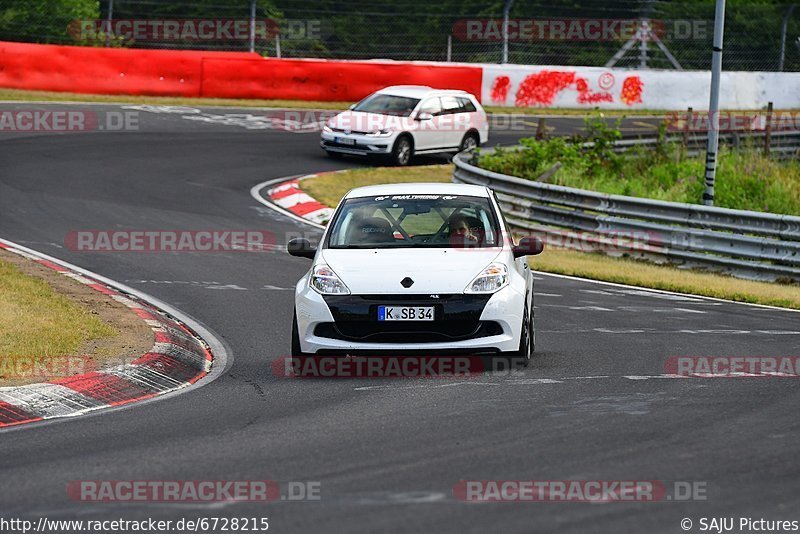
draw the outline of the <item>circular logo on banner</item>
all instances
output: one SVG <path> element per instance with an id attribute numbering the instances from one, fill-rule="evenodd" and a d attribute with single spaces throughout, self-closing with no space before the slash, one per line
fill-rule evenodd
<path id="1" fill-rule="evenodd" d="M 598 84 L 602 90 L 607 90 L 614 86 L 615 82 L 615 76 L 611 73 L 608 72 L 603 74 L 599 77 Z"/>

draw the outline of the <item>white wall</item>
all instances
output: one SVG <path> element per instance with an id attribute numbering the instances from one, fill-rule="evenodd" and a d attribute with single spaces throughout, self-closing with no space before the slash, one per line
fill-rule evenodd
<path id="1" fill-rule="evenodd" d="M 515 106 L 517 101 L 530 107 L 554 107 L 575 108 L 684 110 L 690 106 L 696 109 L 709 109 L 710 71 L 682 71 L 613 69 L 597 67 L 578 67 L 499 65 L 483 64 L 482 98 L 483 105 Z M 762 109 L 771 100 L 778 109 L 800 108 L 800 73 L 756 72 L 723 72 L 721 87 L 720 104 L 722 109 Z M 507 89 L 504 100 L 500 88 L 505 85 Z"/>

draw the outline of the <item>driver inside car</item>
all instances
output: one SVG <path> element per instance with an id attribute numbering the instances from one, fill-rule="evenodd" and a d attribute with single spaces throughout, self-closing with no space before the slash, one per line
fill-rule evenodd
<path id="1" fill-rule="evenodd" d="M 473 242 L 473 243 L 478 241 L 478 237 L 470 229 L 468 217 L 461 215 L 457 215 L 449 220 L 449 237 L 452 242 L 468 243 Z"/>

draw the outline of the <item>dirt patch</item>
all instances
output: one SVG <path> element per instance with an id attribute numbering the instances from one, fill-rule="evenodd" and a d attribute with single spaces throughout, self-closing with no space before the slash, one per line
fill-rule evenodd
<path id="1" fill-rule="evenodd" d="M 152 329 L 130 309 L 107 296 L 50 268 L 41 265 L 27 258 L 0 249 L 0 259 L 14 265 L 23 273 L 43 280 L 57 292 L 93 314 L 116 331 L 116 335 L 83 342 L 77 354 L 59 356 L 76 356 L 75 361 L 86 362 L 85 369 L 80 369 L 82 365 L 53 366 L 62 370 L 57 376 L 43 377 L 39 374 L 33 378 L 12 378 L 0 376 L 0 386 L 15 386 L 44 381 L 90 370 L 131 362 L 153 348 L 154 336 Z"/>

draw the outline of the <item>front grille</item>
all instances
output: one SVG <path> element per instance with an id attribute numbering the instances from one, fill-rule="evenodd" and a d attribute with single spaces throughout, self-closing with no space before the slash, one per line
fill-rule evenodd
<path id="1" fill-rule="evenodd" d="M 334 339 L 375 343 L 423 343 L 456 341 L 502 334 L 502 327 L 494 321 L 480 321 L 480 316 L 491 295 L 442 294 L 438 295 L 363 295 L 329 296 L 324 297 L 334 319 L 334 323 L 322 323 L 316 327 L 315 335 Z M 434 321 L 378 321 L 378 309 L 379 305 L 412 306 L 434 306 Z"/>
<path id="2" fill-rule="evenodd" d="M 315 336 L 346 341 L 354 341 L 370 343 L 403 343 L 408 344 L 456 341 L 480 338 L 503 334 L 502 327 L 496 321 L 479 321 L 475 327 L 471 324 L 454 321 L 432 322 L 411 322 L 373 323 L 362 321 L 345 321 L 334 323 L 321 323 L 317 325 L 314 331 Z"/>
<path id="3" fill-rule="evenodd" d="M 355 149 L 363 150 L 368 148 L 364 145 L 354 144 L 356 145 L 340 143 L 332 141 L 325 140 L 323 142 L 325 146 L 336 147 Z"/>
<path id="4" fill-rule="evenodd" d="M 340 133 L 359 135 L 365 135 L 370 132 L 363 131 L 349 130 L 348 130 L 330 127 L 333 132 Z"/>

